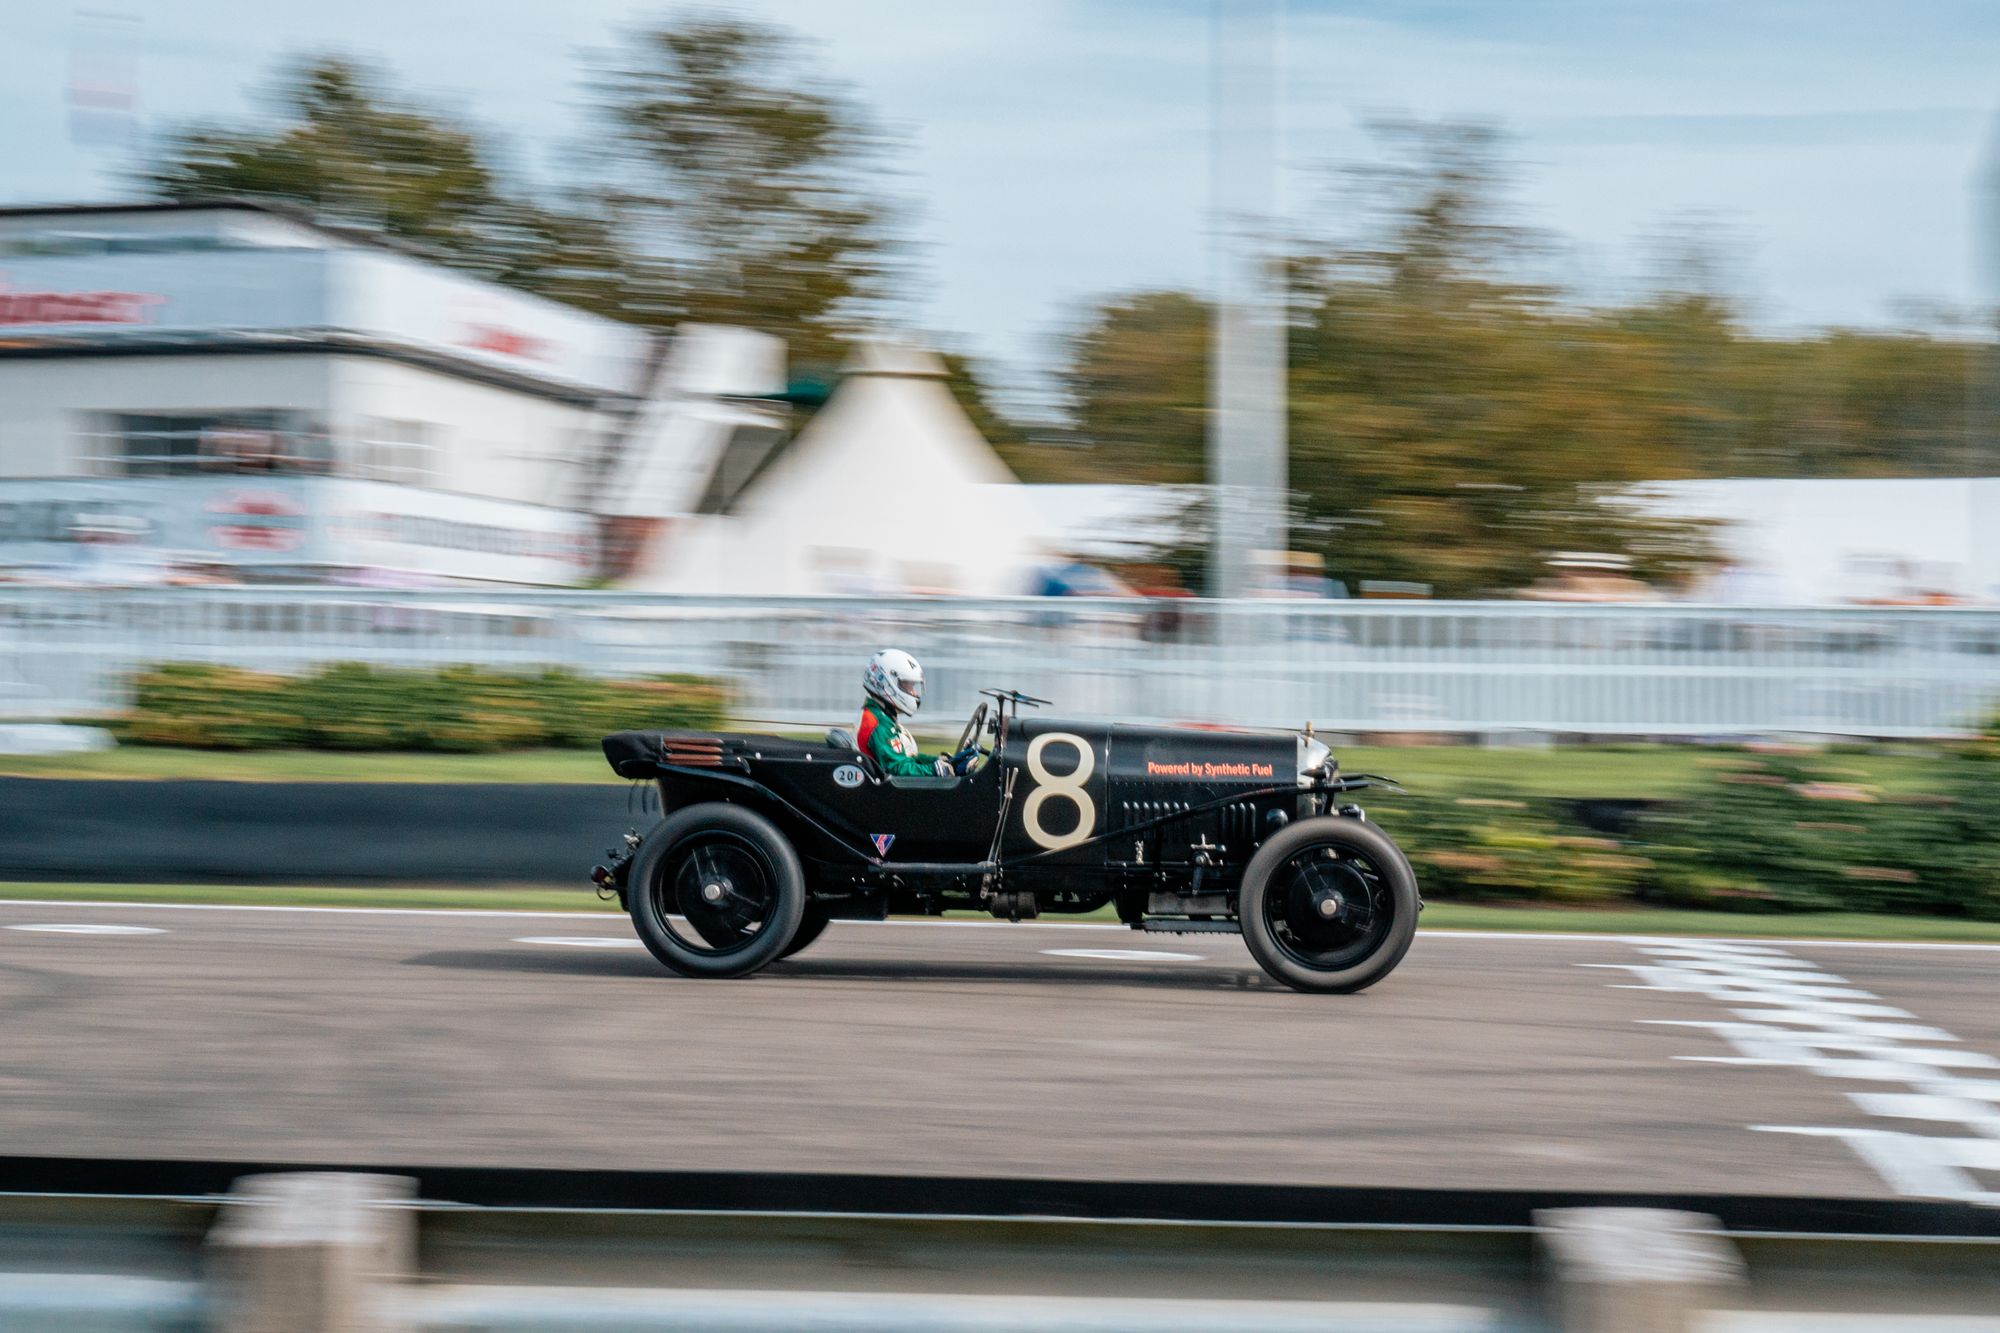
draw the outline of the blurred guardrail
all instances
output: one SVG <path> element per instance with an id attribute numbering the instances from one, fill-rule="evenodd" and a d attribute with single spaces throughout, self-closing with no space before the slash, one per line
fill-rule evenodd
<path id="1" fill-rule="evenodd" d="M 10 1190 L 0 1195 L 0 1326 L 12 1330 L 210 1329 L 217 1333 L 409 1333 L 413 1330 L 680 1330 L 689 1333 L 1195 1333 L 1692 1333 L 1987 1328 L 2000 1307 L 1991 1272 L 2000 1243 L 1991 1211 L 1897 1200 L 1629 1197 L 1254 1186 L 460 1168 L 392 1172 L 267 1171 L 230 1164 L 9 1159 Z M 23 1191 L 26 1183 L 63 1186 L 59 1194 Z"/>
<path id="2" fill-rule="evenodd" d="M 1324 730 L 1471 733 L 1526 731 L 1631 736 L 1701 736 L 1792 733 L 1893 737 L 1937 735 L 1962 728 L 2000 697 L 2000 610 L 1928 608 L 1765 608 L 1638 604 L 885 598 L 712 599 L 569 591 L 361 591 L 329 588 L 120 590 L 0 588 L 0 714 L 87 716 L 118 708 L 133 668 L 161 660 L 201 660 L 288 671 L 338 659 L 390 664 L 476 663 L 504 667 L 562 666 L 612 675 L 686 671 L 729 681 L 742 718 L 802 724 L 844 719 L 856 706 L 861 663 L 879 645 L 906 646 L 925 662 L 932 689 L 926 718 L 964 717 L 982 686 L 1011 686 L 1054 699 L 1062 712 L 1129 720 L 1296 725 L 1309 718 Z"/>

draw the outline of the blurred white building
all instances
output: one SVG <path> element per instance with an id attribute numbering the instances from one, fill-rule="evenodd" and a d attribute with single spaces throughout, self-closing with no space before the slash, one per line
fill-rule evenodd
<path id="1" fill-rule="evenodd" d="M 743 329 L 690 326 L 670 339 L 462 274 L 375 237 L 319 224 L 283 207 L 221 202 L 0 209 L 0 577 L 108 584 L 213 579 L 573 585 L 604 579 L 639 589 L 688 594 L 883 592 L 1017 593 L 1030 589 L 1038 566 L 1089 541 L 1063 539 L 1105 506 L 1022 502 L 1023 489 L 958 406 L 935 355 L 886 343 L 864 345 L 830 387 L 792 391 L 782 340 Z"/>
<path id="2" fill-rule="evenodd" d="M 1727 562 L 1690 595 L 1696 600 L 1740 604 L 1796 605 L 1994 602 L 2000 599 L 2000 478 L 1941 478 L 1937 479 L 1719 479 L 1649 483 L 1637 491 L 1639 504 L 1657 514 L 1712 520 Z"/>
<path id="3" fill-rule="evenodd" d="M 0 565 L 133 577 L 146 564 L 214 567 L 253 577 L 381 576 L 528 583 L 580 583 L 594 570 L 594 522 L 566 503 L 598 441 L 633 409 L 651 346 L 643 331 L 457 273 L 383 243 L 260 205 L 142 205 L 0 209 Z"/>

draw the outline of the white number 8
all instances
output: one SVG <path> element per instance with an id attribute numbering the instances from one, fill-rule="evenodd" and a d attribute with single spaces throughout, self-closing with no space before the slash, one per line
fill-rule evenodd
<path id="1" fill-rule="evenodd" d="M 1083 786 L 1094 770 L 1094 752 L 1086 741 L 1074 734 L 1050 732 L 1036 736 L 1028 746 L 1025 766 L 1038 785 L 1029 795 L 1023 808 L 1023 824 L 1028 837 L 1036 844 L 1051 851 L 1064 849 L 1087 841 L 1093 833 L 1097 817 L 1096 806 Z M 1069 800 L 1078 810 L 1075 830 L 1062 834 L 1051 834 L 1041 822 L 1042 805 L 1052 796 Z M 1051 774 L 1043 763 L 1043 750 L 1054 742 L 1072 747 L 1078 756 L 1075 771 L 1065 775 Z"/>

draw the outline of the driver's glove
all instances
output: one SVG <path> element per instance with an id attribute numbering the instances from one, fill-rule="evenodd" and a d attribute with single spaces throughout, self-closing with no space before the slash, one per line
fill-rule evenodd
<path id="1" fill-rule="evenodd" d="M 974 744 L 965 747 L 951 756 L 950 761 L 954 773 L 959 776 L 964 776 L 970 773 L 978 757 L 978 745 Z"/>
<path id="2" fill-rule="evenodd" d="M 935 761 L 934 768 L 935 775 L 942 777 L 952 777 L 958 775 L 953 758 L 940 755 Z"/>

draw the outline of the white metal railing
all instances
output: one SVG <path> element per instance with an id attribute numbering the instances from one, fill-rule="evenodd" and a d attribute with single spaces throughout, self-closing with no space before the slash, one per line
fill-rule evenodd
<path id="1" fill-rule="evenodd" d="M 625 593 L 228 588 L 133 590 L 0 587 L 0 714 L 27 696 L 42 715 L 89 716 L 121 708 L 133 669 L 160 660 L 212 661 L 289 672 L 340 659 L 399 665 L 560 666 L 616 676 L 683 671 L 726 680 L 743 719 L 795 724 L 840 721 L 857 708 L 860 667 L 877 646 L 906 646 L 927 665 L 927 721 L 964 717 L 982 686 L 1012 686 L 1053 699 L 1061 713 L 1121 719 L 1295 726 L 1310 717 L 1324 730 L 1482 733 L 1512 729 L 1611 735 L 1702 736 L 1795 733 L 1925 737 L 1963 728 L 2000 700 L 2000 611 L 1983 609 L 1761 608 L 1634 604 L 881 598 L 671 598 Z"/>

